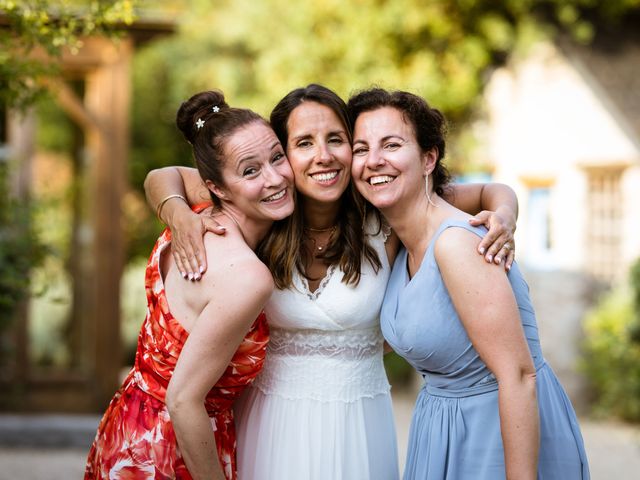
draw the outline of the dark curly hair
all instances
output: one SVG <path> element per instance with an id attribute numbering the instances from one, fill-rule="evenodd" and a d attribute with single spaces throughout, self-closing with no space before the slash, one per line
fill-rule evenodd
<path id="1" fill-rule="evenodd" d="M 405 91 L 388 91 L 381 88 L 375 87 L 354 94 L 348 101 L 348 106 L 350 122 L 353 126 L 360 114 L 386 107 L 394 108 L 401 112 L 404 120 L 412 127 L 418 144 L 424 153 L 435 147 L 438 153 L 436 164 L 432 174 L 433 188 L 438 195 L 442 195 L 451 180 L 451 175 L 442 161 L 445 153 L 446 120 L 440 111 L 432 107 L 421 97 Z"/>

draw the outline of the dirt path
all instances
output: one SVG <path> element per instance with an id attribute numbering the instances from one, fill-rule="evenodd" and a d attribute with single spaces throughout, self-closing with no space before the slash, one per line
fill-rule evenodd
<path id="1" fill-rule="evenodd" d="M 592 480 L 634 480 L 640 477 L 640 427 L 610 422 L 600 422 L 584 419 L 580 420 L 591 470 Z M 88 448 L 13 448 L 0 445 L 0 480 L 70 480 L 82 478 Z M 408 394 L 399 394 L 394 396 L 394 406 L 397 428 L 401 469 L 404 462 L 410 420 L 414 397 Z"/>

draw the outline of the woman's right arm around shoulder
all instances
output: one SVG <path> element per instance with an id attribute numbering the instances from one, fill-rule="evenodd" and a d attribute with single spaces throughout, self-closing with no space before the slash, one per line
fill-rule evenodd
<path id="1" fill-rule="evenodd" d="M 217 234 L 224 234 L 224 228 L 206 216 L 196 214 L 191 210 L 190 205 L 210 201 L 211 197 L 197 170 L 193 168 L 183 167 L 166 167 L 150 171 L 147 175 L 144 182 L 145 193 L 148 205 L 154 210 L 159 219 L 171 229 L 172 235 L 172 254 L 179 270 L 183 277 L 190 280 L 199 280 L 207 267 L 207 259 L 204 253 L 203 236 L 207 230 Z"/>
<path id="2" fill-rule="evenodd" d="M 231 239 L 223 244 L 207 235 L 205 241 L 208 255 L 217 267 L 203 275 L 201 282 L 181 282 L 181 289 L 197 301 L 200 311 L 191 327 L 188 337 L 182 349 L 167 390 L 166 401 L 179 447 L 189 471 L 194 479 L 224 479 L 223 469 L 218 459 L 215 436 L 204 403 L 207 394 L 224 373 L 236 351 L 273 290 L 273 280 L 268 270 L 248 248 L 236 248 L 237 239 Z"/>

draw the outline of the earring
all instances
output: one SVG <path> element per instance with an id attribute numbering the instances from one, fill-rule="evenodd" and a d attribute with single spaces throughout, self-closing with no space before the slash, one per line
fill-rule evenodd
<path id="1" fill-rule="evenodd" d="M 429 174 L 426 174 L 425 177 L 425 186 L 426 190 L 425 191 L 427 199 L 430 204 L 435 207 L 436 206 L 432 200 L 431 200 L 429 192 Z"/>

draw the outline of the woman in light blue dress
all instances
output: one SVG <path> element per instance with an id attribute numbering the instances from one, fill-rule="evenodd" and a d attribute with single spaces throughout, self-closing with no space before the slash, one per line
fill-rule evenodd
<path id="1" fill-rule="evenodd" d="M 449 177 L 442 161 L 445 149 L 443 116 L 417 95 L 373 89 L 357 94 L 348 101 L 354 126 L 352 177 L 358 189 L 368 201 L 379 208 L 404 245 L 397 256 L 388 285 L 381 314 L 382 331 L 388 343 L 423 375 L 426 382 L 418 397 L 411 425 L 405 479 L 446 479 L 493 480 L 507 478 L 557 480 L 589 479 L 589 472 L 581 434 L 572 405 L 541 352 L 534 312 L 528 294 L 528 288 L 515 262 L 509 272 L 478 259 L 471 247 L 487 230 L 469 225 L 469 216 L 441 199 Z M 498 254 L 505 257 L 510 245 Z"/>

